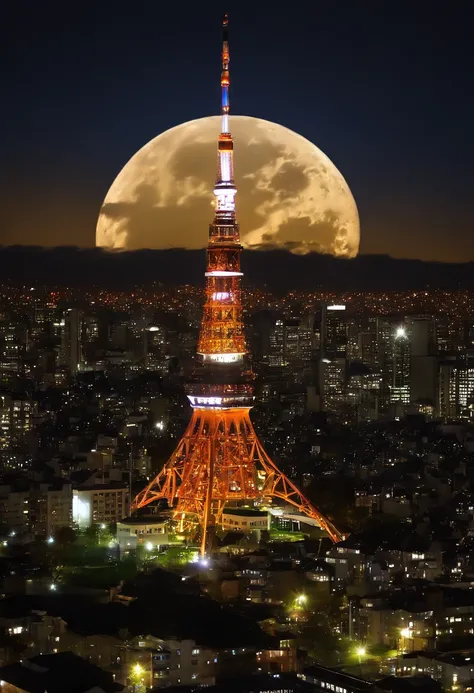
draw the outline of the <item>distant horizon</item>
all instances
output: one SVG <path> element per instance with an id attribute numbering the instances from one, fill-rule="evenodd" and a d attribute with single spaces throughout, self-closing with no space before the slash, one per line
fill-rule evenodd
<path id="1" fill-rule="evenodd" d="M 336 256 L 329 253 L 314 251 L 306 253 L 295 253 L 281 247 L 251 248 L 243 247 L 244 256 L 250 253 L 255 254 L 280 253 L 299 258 L 316 257 L 345 262 L 351 262 L 363 258 L 384 258 L 396 261 L 407 262 L 418 262 L 423 264 L 452 265 L 459 266 L 474 264 L 474 259 L 464 260 L 451 260 L 427 259 L 412 257 L 402 257 L 380 252 L 359 252 L 356 257 Z M 207 250 L 207 245 L 200 248 L 187 248 L 180 246 L 176 246 L 164 248 L 154 248 L 148 247 L 128 249 L 123 247 L 115 249 L 98 246 L 83 246 L 71 244 L 46 245 L 36 244 L 24 244 L 18 243 L 4 244 L 0 243 L 0 252 L 11 249 L 25 251 L 42 251 L 51 252 L 65 250 L 92 252 L 97 252 L 112 256 L 117 255 L 132 255 L 144 252 L 161 253 L 174 252 L 197 253 Z"/>
<path id="2" fill-rule="evenodd" d="M 245 251 L 241 257 L 245 283 L 266 288 L 279 293 L 292 290 L 313 291 L 380 291 L 441 289 L 449 291 L 460 289 L 474 290 L 473 262 L 455 263 L 393 258 L 387 255 L 361 254 L 355 258 L 341 258 L 314 253 L 297 255 L 281 250 Z M 62 246 L 51 248 L 40 246 L 0 246 L 0 262 L 2 266 L 3 283 L 69 286 L 81 286 L 88 284 L 123 290 L 140 285 L 145 287 L 155 281 L 168 285 L 186 285 L 204 286 L 205 249 L 193 250 L 178 249 L 156 250 L 151 249 L 115 251 L 99 248 L 81 248 L 74 246 Z"/>

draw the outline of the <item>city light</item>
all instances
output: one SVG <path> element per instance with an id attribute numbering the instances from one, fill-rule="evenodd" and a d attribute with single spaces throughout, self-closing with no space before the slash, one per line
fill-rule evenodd
<path id="1" fill-rule="evenodd" d="M 52 591 L 56 591 L 57 589 L 57 587 L 55 583 L 51 583 L 49 587 L 50 590 Z"/>
<path id="2" fill-rule="evenodd" d="M 407 332 L 405 327 L 401 326 L 399 326 L 396 331 L 396 337 L 397 339 L 406 338 L 407 336 Z"/>
<path id="3" fill-rule="evenodd" d="M 153 549 L 154 548 L 152 543 L 151 542 L 147 542 L 145 545 L 146 550 L 148 551 L 152 551 Z"/>
<path id="4" fill-rule="evenodd" d="M 411 632 L 409 628 L 403 628 L 405 629 L 401 629 L 400 634 L 403 638 L 410 638 L 411 636 Z"/>
<path id="5" fill-rule="evenodd" d="M 158 421 L 155 423 L 155 427 L 159 430 L 163 430 L 164 428 L 164 422 L 162 421 Z"/>
<path id="6" fill-rule="evenodd" d="M 243 276 L 242 272 L 222 270 L 212 270 L 214 271 L 209 271 L 205 273 L 206 278 L 207 277 L 238 277 Z"/>
<path id="7" fill-rule="evenodd" d="M 208 360 L 216 362 L 226 363 L 230 363 L 235 362 L 242 358 L 244 355 L 244 353 L 235 352 L 237 353 L 222 353 L 204 354 L 204 360 Z"/>
<path id="8" fill-rule="evenodd" d="M 356 653 L 360 659 L 366 655 L 366 649 L 364 646 L 360 646 L 356 648 Z"/>
<path id="9" fill-rule="evenodd" d="M 143 673 L 143 667 L 138 663 L 137 663 L 133 665 L 132 670 L 134 675 L 138 677 L 142 675 Z"/>
<path id="10" fill-rule="evenodd" d="M 301 594 L 296 597 L 295 602 L 298 606 L 303 606 L 307 601 L 307 597 L 305 594 Z"/>
<path id="11" fill-rule="evenodd" d="M 47 543 L 49 544 L 53 544 L 54 542 L 55 541 L 53 536 L 49 536 L 47 539 Z"/>

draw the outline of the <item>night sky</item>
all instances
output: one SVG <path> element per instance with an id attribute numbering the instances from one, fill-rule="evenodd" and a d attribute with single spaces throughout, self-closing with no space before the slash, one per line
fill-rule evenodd
<path id="1" fill-rule="evenodd" d="M 220 24 L 223 9 L 230 13 L 232 112 L 279 122 L 311 140 L 331 158 L 347 180 L 358 204 L 361 220 L 361 252 L 386 254 L 399 257 L 455 261 L 474 260 L 474 237 L 472 220 L 474 91 L 472 82 L 474 5 L 470 0 L 445 2 L 373 0 L 336 0 L 313 3 L 302 13 L 303 3 L 192 3 L 97 1 L 46 2 L 18 1 L 4 7 L 0 35 L 2 62 L 2 178 L 0 210 L 1 244 L 65 245 L 94 246 L 97 215 L 106 192 L 122 166 L 142 145 L 161 132 L 181 122 L 219 112 Z"/>

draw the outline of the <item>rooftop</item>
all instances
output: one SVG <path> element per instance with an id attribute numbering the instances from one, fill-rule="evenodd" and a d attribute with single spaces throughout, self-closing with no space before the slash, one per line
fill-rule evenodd
<path id="1" fill-rule="evenodd" d="M 71 652 L 64 652 L 56 654 L 42 655 L 25 660 L 21 663 L 10 664 L 0 668 L 0 679 L 26 693 L 62 693 L 66 690 L 70 693 L 86 693 L 92 690 L 102 693 L 118 693 L 124 690 L 123 686 L 114 682 L 112 675 Z"/>
<path id="2" fill-rule="evenodd" d="M 310 667 L 305 668 L 300 676 L 309 682 L 315 679 L 340 686 L 351 691 L 357 691 L 363 693 L 373 688 L 373 684 L 366 680 L 337 670 L 315 665 Z"/>
<path id="3" fill-rule="evenodd" d="M 122 518 L 118 524 L 127 525 L 160 525 L 165 524 L 168 520 L 168 518 L 157 515 L 151 515 L 153 516 L 128 517 Z"/>
<path id="4" fill-rule="evenodd" d="M 257 510 L 249 508 L 225 508 L 223 512 L 224 515 L 234 515 L 244 517 L 268 517 L 268 511 Z"/>

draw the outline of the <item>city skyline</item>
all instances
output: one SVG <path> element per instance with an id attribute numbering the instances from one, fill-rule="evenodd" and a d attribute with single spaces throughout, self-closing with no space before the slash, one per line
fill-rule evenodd
<path id="1" fill-rule="evenodd" d="M 290 10 L 288 18 L 275 8 L 268 14 L 254 7 L 250 25 L 242 9 L 235 10 L 237 64 L 235 74 L 237 112 L 277 121 L 308 138 L 331 158 L 347 180 L 359 207 L 361 222 L 361 253 L 379 253 L 402 257 L 456 261 L 474 258 L 474 251 L 468 207 L 471 175 L 471 144 L 467 134 L 473 99 L 466 85 L 471 60 L 464 26 L 469 25 L 470 9 L 462 2 L 440 12 L 429 6 L 400 3 L 387 6 L 342 4 L 338 8 L 318 7 L 302 15 Z M 5 86 L 8 133 L 4 162 L 10 172 L 2 196 L 4 222 L 1 239 L 4 244 L 65 245 L 92 246 L 98 212 L 106 191 L 125 161 L 154 135 L 191 118 L 211 115 L 212 79 L 217 70 L 211 48 L 216 12 L 211 5 L 181 21 L 173 9 L 158 10 L 149 5 L 142 14 L 117 3 L 111 16 L 105 3 L 100 9 L 86 4 L 78 18 L 52 4 L 39 13 L 28 7 L 26 18 L 10 6 L 8 10 L 9 34 L 3 48 L 9 64 Z M 265 64 L 257 57 L 263 41 L 267 57 Z M 288 98 L 281 99 L 282 81 L 288 90 Z"/>
<path id="2" fill-rule="evenodd" d="M 0 687 L 6 693 L 57 691 L 111 693 L 398 693 L 473 693 L 474 665 L 474 239 L 469 235 L 470 155 L 466 134 L 472 96 L 458 90 L 469 70 L 455 72 L 458 59 L 465 55 L 469 8 L 437 11 L 428 3 L 322 2 L 303 14 L 290 7 L 236 11 L 236 21 L 220 8 L 164 8 L 147 0 L 145 7 L 87 0 L 75 8 L 52 1 L 43 7 L 8 6 L 6 50 L 11 78 L 4 115 L 12 116 L 3 161 L 14 161 L 3 194 L 6 232 L 25 220 L 38 245 L 0 244 Z M 131 168 L 130 195 L 124 193 L 122 170 L 101 209 L 103 245 L 130 248 L 124 253 L 86 245 L 86 222 L 113 163 L 148 130 L 214 102 L 208 87 L 220 74 L 220 116 L 205 118 L 207 131 L 186 122 L 187 139 L 170 139 Z M 262 119 L 231 119 L 234 101 L 292 118 L 295 133 Z M 160 219 L 177 249 L 139 250 Z M 340 151 L 334 163 L 295 131 L 307 129 Z M 429 255 L 448 262 L 392 258 L 399 251 Z M 136 189 L 149 227 L 130 209 Z M 199 167 L 204 151 L 213 167 L 207 183 Z M 359 255 L 359 217 L 346 176 L 361 210 L 363 254 Z M 164 93 L 170 94 L 157 120 L 157 106 Z M 371 247 L 364 250 L 364 213 Z M 73 143 L 62 140 L 75 122 Z M 207 205 L 207 184 L 213 193 L 214 206 Z M 220 51 L 220 70 L 210 70 Z M 62 247 L 47 247 L 57 237 Z"/>

